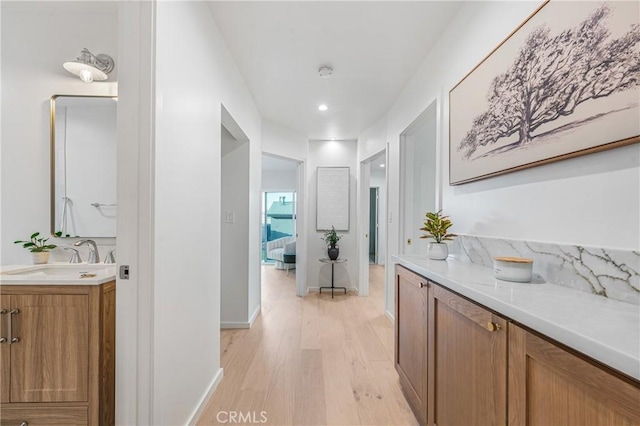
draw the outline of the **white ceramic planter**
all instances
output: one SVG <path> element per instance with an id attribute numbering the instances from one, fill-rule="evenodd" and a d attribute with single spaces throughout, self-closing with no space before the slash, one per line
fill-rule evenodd
<path id="1" fill-rule="evenodd" d="M 532 278 L 533 259 L 514 257 L 494 257 L 494 274 L 497 279 L 516 282 L 530 282 Z"/>
<path id="2" fill-rule="evenodd" d="M 442 243 L 430 242 L 429 245 L 428 258 L 436 260 L 443 260 L 447 258 L 449 253 L 448 252 L 448 246 L 446 243 Z"/>
<path id="3" fill-rule="evenodd" d="M 47 264 L 49 260 L 50 252 L 46 251 L 42 251 L 44 252 L 31 252 L 32 258 L 32 263 L 35 264 Z"/>

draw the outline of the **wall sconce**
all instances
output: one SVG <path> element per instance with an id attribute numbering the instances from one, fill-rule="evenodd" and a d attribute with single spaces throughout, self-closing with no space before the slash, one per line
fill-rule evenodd
<path id="1" fill-rule="evenodd" d="M 114 61 L 109 55 L 103 54 L 94 55 L 87 48 L 83 48 L 80 55 L 76 61 L 65 62 L 63 66 L 66 70 L 73 74 L 78 76 L 83 82 L 90 83 L 95 80 L 100 81 L 108 79 L 107 74 L 113 70 L 114 66 Z"/>

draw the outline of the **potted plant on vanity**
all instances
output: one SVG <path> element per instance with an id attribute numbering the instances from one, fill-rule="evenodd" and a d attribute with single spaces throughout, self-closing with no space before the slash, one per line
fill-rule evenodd
<path id="1" fill-rule="evenodd" d="M 338 259 L 339 253 L 339 249 L 336 245 L 339 240 L 340 240 L 342 236 L 338 235 L 333 225 L 332 229 L 324 232 L 324 236 L 322 239 L 326 242 L 328 247 L 327 252 L 329 259 L 334 260 Z"/>
<path id="2" fill-rule="evenodd" d="M 448 232 L 448 229 L 453 225 L 448 216 L 442 215 L 442 210 L 435 212 L 427 212 L 426 217 L 425 226 L 419 230 L 427 232 L 419 238 L 433 238 L 436 242 L 430 242 L 428 256 L 430 259 L 443 260 L 447 258 L 448 254 L 448 246 L 444 241 L 452 240 L 456 235 Z"/>
<path id="3" fill-rule="evenodd" d="M 52 244 L 45 244 L 50 238 L 39 237 L 39 232 L 36 232 L 31 235 L 30 241 L 23 241 L 19 240 L 14 242 L 14 244 L 22 244 L 24 249 L 25 248 L 31 252 L 33 264 L 44 264 L 48 263 L 49 259 L 50 253 L 49 251 L 57 247 L 56 245 Z"/>

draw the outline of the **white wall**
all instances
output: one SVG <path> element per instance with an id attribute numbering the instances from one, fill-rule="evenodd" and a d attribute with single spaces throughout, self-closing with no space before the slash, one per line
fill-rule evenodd
<path id="1" fill-rule="evenodd" d="M 308 239 L 307 288 L 315 289 L 320 286 L 330 286 L 331 274 L 331 269 L 330 265 L 321 264 L 318 259 L 327 257 L 326 244 L 321 238 L 324 234 L 320 231 L 316 231 L 316 219 L 317 207 L 316 203 L 317 185 L 317 167 L 350 167 L 350 228 L 348 232 L 338 232 L 342 237 L 338 244 L 340 249 L 340 257 L 347 258 L 348 262 L 344 264 L 335 266 L 335 286 L 358 287 L 357 228 L 356 184 L 357 162 L 357 141 L 309 141 L 309 156 L 307 172 L 308 192 Z"/>
<path id="2" fill-rule="evenodd" d="M 386 262 L 386 234 L 387 228 L 386 224 L 387 220 L 386 209 L 386 174 L 385 170 L 372 170 L 370 174 L 370 187 L 375 187 L 379 188 L 378 195 L 378 256 L 377 263 L 383 266 Z"/>
<path id="3" fill-rule="evenodd" d="M 155 25 L 156 47 L 155 172 L 155 185 L 152 190 L 155 197 L 154 276 L 153 407 L 151 424 L 186 424 L 213 385 L 220 372 L 220 305 L 221 137 L 222 105 L 248 137 L 250 145 L 249 258 L 256 260 L 249 268 L 249 280 L 259 287 L 259 232 L 260 156 L 260 117 L 249 92 L 224 42 L 206 2 L 157 2 Z M 184 60 L 195 59 L 198 66 L 184 68 Z"/>
<path id="4" fill-rule="evenodd" d="M 451 187 L 448 183 L 448 91 L 539 6 L 539 2 L 468 2 L 463 7 L 434 48 L 429 54 L 386 115 L 386 136 L 390 143 L 389 186 L 390 213 L 395 218 L 399 208 L 399 134 L 435 99 L 441 96 L 443 103 L 440 112 L 441 135 L 440 157 L 443 207 L 454 223 L 453 232 L 507 238 L 533 240 L 637 250 L 640 245 L 640 145 L 635 145 L 555 163 L 459 186 Z M 389 230 L 390 254 L 398 253 L 398 228 L 395 219 Z M 360 144 L 359 158 L 365 157 L 365 152 L 374 152 L 383 148 L 381 136 L 375 146 Z M 389 286 L 389 308 L 393 313 L 393 289 Z M 392 282 L 393 271 L 389 267 L 387 281 Z"/>
<path id="5" fill-rule="evenodd" d="M 12 241 L 27 239 L 35 230 L 44 235 L 50 234 L 50 137 L 49 107 L 51 96 L 55 94 L 80 95 L 116 95 L 118 68 L 118 7 L 116 2 L 2 2 L 2 43 L 2 104 L 1 165 L 1 236 L 0 265 L 31 263 L 29 253 Z M 76 58 L 84 46 L 94 53 L 107 53 L 115 59 L 115 68 L 106 82 L 85 83 L 62 68 L 62 63 Z M 102 253 L 115 245 L 115 238 L 96 239 Z M 68 260 L 70 255 L 59 248 L 52 252 L 52 260 Z M 53 243 L 61 246 L 71 245 L 74 240 L 57 240 Z M 87 258 L 88 250 L 82 246 L 83 258 Z"/>
<path id="6" fill-rule="evenodd" d="M 303 160 L 307 158 L 308 154 L 308 138 L 304 132 L 300 132 L 269 120 L 263 118 L 262 125 L 262 148 L 263 152 L 277 155 L 283 157 L 299 160 Z"/>
<path id="7" fill-rule="evenodd" d="M 221 274 L 220 278 L 221 286 L 221 314 L 220 319 L 222 328 L 244 328 L 243 323 L 248 326 L 249 308 L 248 302 L 249 292 L 248 260 L 249 246 L 249 232 L 248 228 L 249 214 L 249 160 L 250 142 L 236 140 L 223 126 L 222 131 L 222 151 L 221 180 L 223 184 L 221 190 L 221 221 L 220 225 L 221 235 Z"/>
<path id="8" fill-rule="evenodd" d="M 292 171 L 287 171 L 283 170 L 279 171 L 262 171 L 262 191 L 267 192 L 296 192 L 297 178 L 295 169 Z M 295 163 L 291 163 L 296 167 Z"/>

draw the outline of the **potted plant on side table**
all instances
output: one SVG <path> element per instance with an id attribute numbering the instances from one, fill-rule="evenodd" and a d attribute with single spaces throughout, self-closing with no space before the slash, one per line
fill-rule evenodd
<path id="1" fill-rule="evenodd" d="M 340 240 L 342 236 L 338 235 L 333 225 L 332 229 L 324 232 L 324 236 L 322 239 L 327 243 L 328 247 L 327 252 L 329 259 L 334 260 L 338 259 L 339 253 L 339 249 L 336 245 L 339 240 Z"/>
<path id="2" fill-rule="evenodd" d="M 442 215 L 442 210 L 435 212 L 427 212 L 426 217 L 425 226 L 419 230 L 427 232 L 419 238 L 433 238 L 436 242 L 430 242 L 428 256 L 430 259 L 443 260 L 447 258 L 448 254 L 448 245 L 442 241 L 452 240 L 456 235 L 448 232 L 448 229 L 453 225 L 448 216 Z"/>
<path id="3" fill-rule="evenodd" d="M 53 244 L 45 244 L 50 238 L 39 237 L 39 232 L 36 232 L 31 235 L 30 241 L 23 241 L 19 240 L 14 242 L 14 244 L 22 244 L 23 248 L 27 249 L 31 252 L 33 264 L 44 264 L 48 263 L 50 254 L 49 250 L 56 248 L 57 246 Z"/>

